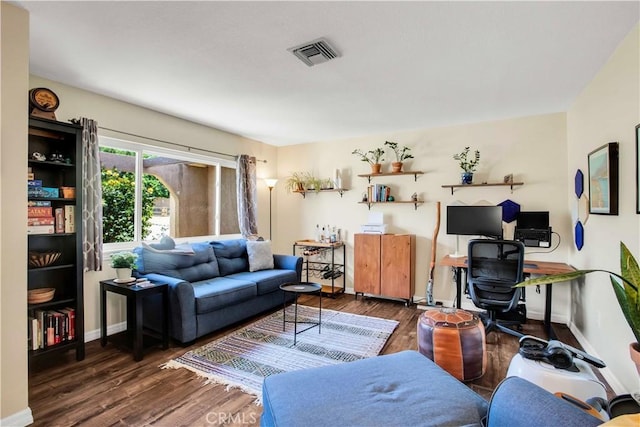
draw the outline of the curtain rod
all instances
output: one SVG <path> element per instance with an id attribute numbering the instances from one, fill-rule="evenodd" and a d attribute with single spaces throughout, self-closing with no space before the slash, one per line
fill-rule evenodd
<path id="1" fill-rule="evenodd" d="M 196 150 L 229 157 L 237 158 L 239 155 L 224 153 L 216 151 L 199 148 L 177 143 L 159 139 L 155 138 L 148 137 L 136 134 L 118 130 L 100 126 L 97 127 L 100 129 L 110 131 L 126 135 L 145 139 L 162 143 L 169 144 L 185 148 L 189 151 Z M 256 162 L 260 162 L 267 163 L 267 160 L 256 159 Z"/>

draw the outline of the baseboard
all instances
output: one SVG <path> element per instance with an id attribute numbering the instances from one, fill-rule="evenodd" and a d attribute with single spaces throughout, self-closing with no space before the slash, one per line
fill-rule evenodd
<path id="1" fill-rule="evenodd" d="M 618 395 L 627 393 L 626 389 L 609 368 L 598 368 L 599 371 L 616 394 Z M 571 331 L 584 350 L 584 351 L 593 356 L 602 359 L 573 322 L 570 322 L 568 326 Z"/>
<path id="2" fill-rule="evenodd" d="M 27 408 L 0 420 L 0 426 L 17 426 L 22 427 L 27 426 L 34 423 L 34 421 L 31 409 L 28 406 Z"/>
<path id="3" fill-rule="evenodd" d="M 126 321 L 124 321 L 107 327 L 107 335 L 112 335 L 121 332 L 126 331 Z M 90 342 L 101 338 L 101 330 L 99 329 L 89 331 L 85 331 L 85 342 Z"/>

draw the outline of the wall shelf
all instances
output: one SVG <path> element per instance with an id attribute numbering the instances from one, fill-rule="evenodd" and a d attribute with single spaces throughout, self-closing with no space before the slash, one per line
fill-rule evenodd
<path id="1" fill-rule="evenodd" d="M 424 201 L 422 200 L 418 200 L 414 201 L 394 201 L 388 202 L 390 201 L 382 202 L 374 202 L 362 201 L 357 203 L 369 205 L 368 206 L 369 210 L 370 210 L 372 204 L 413 204 L 414 206 L 414 210 L 418 210 L 417 209 L 418 206 L 424 203 Z"/>
<path id="2" fill-rule="evenodd" d="M 322 189 L 318 191 L 314 190 L 295 190 L 291 192 L 296 193 L 303 195 L 301 196 L 306 199 L 306 194 L 309 193 L 320 193 L 331 192 L 335 192 L 339 193 L 342 198 L 343 193 L 349 190 L 347 189 L 341 188 L 343 189 Z"/>
<path id="3" fill-rule="evenodd" d="M 415 176 L 414 177 L 414 181 L 417 181 L 417 176 L 425 173 L 421 171 L 407 171 L 403 172 L 390 172 L 386 173 L 370 174 L 361 174 L 357 176 L 367 178 L 370 184 L 372 176 L 373 177 L 388 176 L 411 175 Z"/>
<path id="4" fill-rule="evenodd" d="M 456 188 L 482 187 L 495 186 L 506 186 L 510 187 L 512 193 L 514 186 L 520 186 L 524 184 L 523 182 L 514 182 L 512 183 L 492 183 L 470 184 L 461 184 L 441 185 L 442 188 L 451 188 L 451 194 L 453 195 L 455 187 Z"/>

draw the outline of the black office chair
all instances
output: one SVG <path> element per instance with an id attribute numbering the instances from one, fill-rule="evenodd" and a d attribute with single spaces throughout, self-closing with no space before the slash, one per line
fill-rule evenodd
<path id="1" fill-rule="evenodd" d="M 481 315 L 487 333 L 495 329 L 520 337 L 522 334 L 505 326 L 519 324 L 519 321 L 497 319 L 497 314 L 509 312 L 515 309 L 521 297 L 521 288 L 514 288 L 513 285 L 523 281 L 524 253 L 524 243 L 516 241 L 479 239 L 469 240 L 468 251 L 467 272 L 468 289 L 473 302 L 477 307 L 487 310 L 486 314 Z"/>

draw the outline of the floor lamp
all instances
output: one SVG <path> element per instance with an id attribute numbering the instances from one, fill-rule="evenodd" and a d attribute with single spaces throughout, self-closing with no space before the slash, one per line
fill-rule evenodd
<path id="1" fill-rule="evenodd" d="M 277 179 L 271 178 L 266 178 L 264 180 L 266 184 L 269 189 L 269 240 L 272 240 L 272 226 L 271 228 L 272 222 L 272 191 L 275 186 L 277 182 Z"/>

